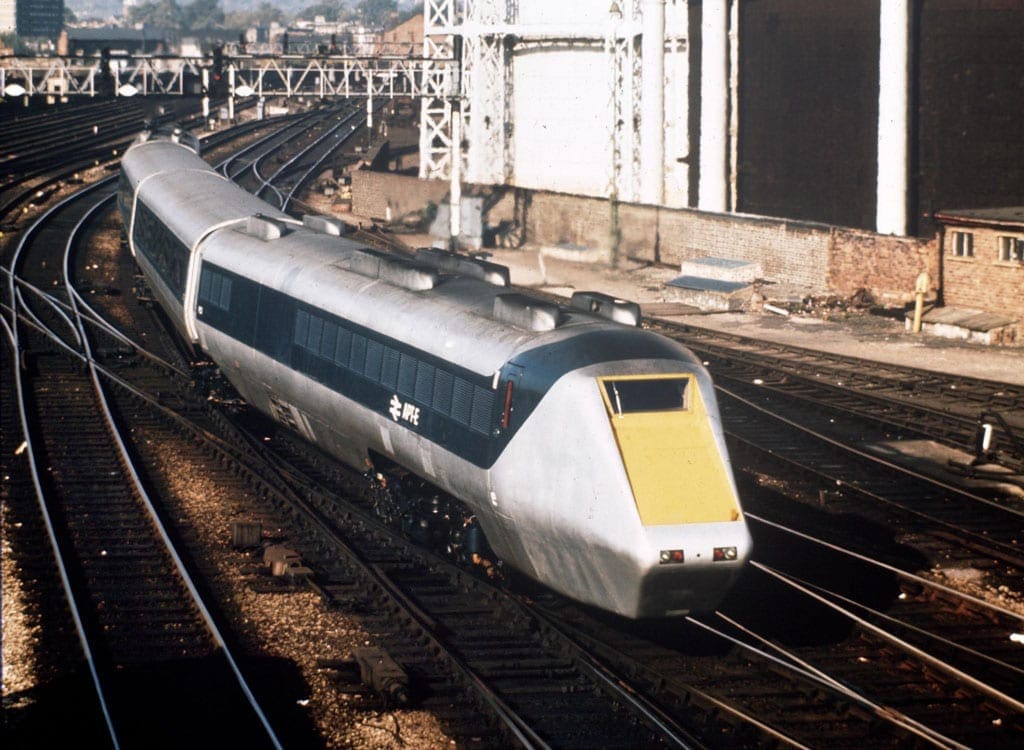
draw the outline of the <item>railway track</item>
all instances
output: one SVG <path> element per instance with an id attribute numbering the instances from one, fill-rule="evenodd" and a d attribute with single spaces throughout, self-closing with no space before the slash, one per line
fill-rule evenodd
<path id="1" fill-rule="evenodd" d="M 259 746 L 281 746 L 244 677 L 149 496 L 144 471 L 133 458 L 126 432 L 98 374 L 91 334 L 81 321 L 78 300 L 67 274 L 77 235 L 98 209 L 112 201 L 113 186 L 104 181 L 55 205 L 23 235 L 11 259 L 5 305 L 10 316 L 6 325 L 13 349 L 21 353 L 14 398 L 21 419 L 27 467 L 54 552 L 81 651 L 65 669 L 90 675 L 94 696 L 73 699 L 82 710 L 81 726 L 33 727 L 42 737 L 77 734 L 113 744 L 178 746 L 200 739 L 225 738 L 223 719 L 231 716 L 231 736 Z"/>
<path id="2" fill-rule="evenodd" d="M 489 745 L 758 747 L 775 746 L 1004 746 L 1023 734 L 1018 717 L 992 707 L 1008 705 L 937 666 L 934 659 L 956 666 L 1014 700 L 1019 662 L 997 667 L 999 638 L 1013 622 L 907 577 L 898 583 L 876 573 L 845 574 L 848 581 L 868 578 L 895 601 L 901 621 L 875 597 L 857 601 L 833 579 L 811 576 L 824 563 L 803 549 L 791 559 L 759 552 L 797 546 L 788 535 L 806 533 L 802 507 L 784 500 L 799 522 L 785 532 L 759 506 L 758 560 L 745 593 L 776 592 L 761 608 L 829 625 L 816 641 L 795 639 L 771 618 L 753 619 L 750 609 L 733 609 L 727 599 L 719 623 L 708 617 L 689 621 L 671 640 L 663 632 L 640 629 L 638 638 L 620 623 L 595 631 L 542 592 L 526 587 L 527 606 L 515 604 L 472 571 L 453 568 L 368 517 L 373 491 L 325 492 L 358 481 L 325 458 L 258 420 L 246 436 L 215 412 L 211 415 L 167 368 L 135 367 L 139 354 L 122 339 L 107 339 L 98 358 L 110 372 L 137 385 L 143 395 L 127 396 L 116 409 L 132 416 L 134 449 L 155 464 L 171 449 L 177 466 L 194 466 L 245 497 L 260 498 L 244 514 L 259 519 L 298 552 L 322 598 L 333 608 L 360 613 L 362 626 L 407 670 L 412 700 L 437 715 L 457 742 Z M 249 585 L 267 595 L 303 587 L 306 573 L 287 584 L 253 572 Z M 933 659 L 924 661 L 876 633 L 866 625 L 883 623 Z M 325 655 L 318 668 L 339 683 L 351 664 Z M 174 498 L 168 499 L 177 537 L 194 536 Z M 105 281 L 89 282 L 100 307 L 119 303 L 117 295 L 104 294 Z M 832 475 L 804 480 L 808 486 L 835 487 Z M 172 360 L 150 330 L 140 339 Z M 229 414 L 239 409 L 220 385 L 218 393 Z M 879 541 L 868 533 L 864 551 L 873 554 Z M 156 417 L 168 407 L 186 420 Z M 956 626 L 959 611 L 969 618 L 969 629 Z M 852 625 L 837 606 L 865 621 Z M 556 611 L 553 620 L 529 601 Z M 955 712 L 936 708 L 954 700 Z M 948 533 L 962 529 L 953 516 Z M 967 632 L 979 636 L 965 648 Z M 268 455 L 268 444 L 284 453 Z M 184 444 L 176 432 L 192 435 Z M 890 510 L 878 514 L 887 523 Z"/>
<path id="3" fill-rule="evenodd" d="M 838 417 L 852 417 L 927 438 L 973 454 L 984 454 L 985 462 L 999 463 L 1009 471 L 1002 479 L 1024 481 L 1024 387 L 1010 384 L 864 360 L 835 354 L 715 332 L 661 320 L 649 320 L 650 327 L 680 341 L 708 362 L 718 382 L 733 388 L 747 387 L 757 379 L 763 389 L 832 413 Z M 990 447 L 979 449 L 979 430 L 984 423 L 991 424 Z M 977 474 L 984 470 L 961 466 L 962 473 Z"/>

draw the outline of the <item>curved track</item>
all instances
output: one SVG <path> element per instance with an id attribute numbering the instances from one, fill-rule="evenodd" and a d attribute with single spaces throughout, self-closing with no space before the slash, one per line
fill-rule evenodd
<path id="1" fill-rule="evenodd" d="M 212 741 L 223 717 L 234 717 L 231 736 L 262 746 L 281 746 L 256 700 L 149 496 L 144 473 L 133 457 L 123 420 L 102 381 L 92 334 L 83 321 L 81 302 L 69 274 L 81 229 L 113 198 L 113 181 L 109 179 L 60 202 L 25 233 L 11 257 L 7 289 L 9 343 L 23 365 L 15 371 L 15 397 L 25 441 L 25 453 L 42 515 L 46 522 L 84 658 L 98 701 L 73 701 L 81 708 L 82 736 L 94 736 L 102 723 L 110 743 L 118 745 L 187 744 L 203 737 Z M 48 728 L 64 737 L 74 732 L 69 726 Z M 102 721 L 89 716 L 87 707 L 95 708 Z"/>
<path id="2" fill-rule="evenodd" d="M 997 553 L 1001 534 L 1007 563 L 1015 547 L 1014 507 L 918 476 L 902 491 L 869 455 L 851 454 L 825 412 L 836 392 L 774 388 L 783 364 L 771 359 L 743 365 L 722 395 L 725 422 L 734 432 L 735 458 L 756 535 L 756 561 L 718 613 L 668 625 L 628 624 L 592 616 L 510 577 L 504 587 L 526 597 L 521 605 L 490 584 L 480 569 L 456 569 L 369 517 L 374 503 L 387 502 L 390 489 L 353 475 L 309 447 L 253 417 L 203 368 L 188 373 L 204 390 L 192 391 L 174 371 L 188 368 L 156 334 L 125 334 L 102 345 L 111 371 L 137 385 L 146 408 L 118 407 L 134 414 L 136 451 L 148 454 L 171 430 L 162 414 L 174 411 L 193 448 L 175 448 L 179 460 L 246 485 L 255 516 L 275 520 L 308 568 L 290 585 L 313 585 L 331 606 L 359 614 L 366 628 L 409 671 L 411 700 L 445 718 L 446 730 L 460 742 L 526 746 L 843 747 L 881 746 L 1002 747 L 1024 736 L 1020 707 L 1021 661 L 1010 635 L 1024 630 L 1020 616 L 968 598 L 915 574 L 927 561 L 906 537 L 955 538 L 966 562 Z M 39 309 L 72 347 L 77 340 L 67 308 L 52 304 Z M 145 343 L 175 365 L 137 369 L 128 337 Z M 939 401 L 950 386 L 932 373 L 919 391 L 934 390 Z M 429 503 L 431 490 L 411 481 L 403 487 Z M 723 385 L 728 364 L 712 363 L 713 372 Z M 216 392 L 212 414 L 196 398 Z M 787 353 L 796 359 L 792 372 L 807 372 L 802 354 Z M 97 301 L 118 302 L 94 283 Z M 881 386 L 858 384 L 854 391 L 873 395 Z M 893 427 L 877 412 L 866 424 Z M 442 499 L 438 506 L 457 520 L 457 509 Z M 342 674 L 348 666 L 330 662 L 322 668 Z M 221 457 L 188 459 L 187 449 Z M 248 417 L 240 425 L 224 418 L 237 413 Z M 868 462 L 860 475 L 849 474 L 858 461 Z M 887 528 L 895 516 L 903 525 L 898 533 Z M 985 399 L 1006 397 L 997 387 Z M 1006 407 L 987 399 L 980 408 Z M 847 377 L 830 370 L 830 382 Z"/>

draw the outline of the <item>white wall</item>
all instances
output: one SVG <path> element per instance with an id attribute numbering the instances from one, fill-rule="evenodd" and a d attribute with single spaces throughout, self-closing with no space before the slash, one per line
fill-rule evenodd
<path id="1" fill-rule="evenodd" d="M 542 49 L 516 50 L 513 63 L 514 93 L 513 116 L 515 125 L 512 148 L 514 157 L 513 182 L 518 186 L 597 196 L 608 196 L 611 171 L 611 64 L 603 49 Z"/>

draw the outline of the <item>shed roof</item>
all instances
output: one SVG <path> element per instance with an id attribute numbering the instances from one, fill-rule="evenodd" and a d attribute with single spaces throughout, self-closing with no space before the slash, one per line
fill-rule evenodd
<path id="1" fill-rule="evenodd" d="M 946 224 L 963 224 L 981 226 L 1024 228 L 1024 206 L 1011 206 L 998 208 L 954 209 L 945 209 L 934 212 L 933 216 L 936 220 Z"/>

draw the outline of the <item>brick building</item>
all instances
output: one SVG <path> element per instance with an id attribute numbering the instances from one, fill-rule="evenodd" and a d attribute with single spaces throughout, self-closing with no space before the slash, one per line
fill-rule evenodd
<path id="1" fill-rule="evenodd" d="M 934 219 L 941 224 L 941 286 L 943 303 L 947 306 L 973 308 L 1003 314 L 1024 323 L 1024 206 L 1017 207 L 986 209 L 946 210 L 935 212 Z"/>
<path id="2" fill-rule="evenodd" d="M 380 34 L 380 38 L 375 50 L 376 54 L 388 56 L 418 56 L 422 53 L 424 34 L 424 22 L 422 14 L 418 14 L 401 24 Z"/>

